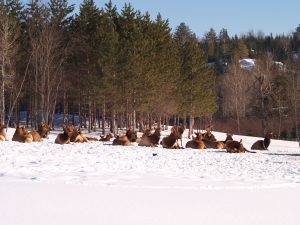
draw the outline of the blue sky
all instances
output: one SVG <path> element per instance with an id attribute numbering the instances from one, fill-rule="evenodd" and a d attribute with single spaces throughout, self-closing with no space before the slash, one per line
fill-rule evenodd
<path id="1" fill-rule="evenodd" d="M 124 4 L 130 2 L 133 7 L 143 12 L 148 11 L 154 20 L 159 11 L 164 19 L 169 19 L 170 27 L 174 30 L 181 22 L 185 22 L 190 28 L 190 29 L 200 37 L 212 27 L 218 34 L 221 28 L 226 28 L 230 36 L 237 35 L 251 31 L 257 32 L 261 31 L 265 34 L 290 34 L 300 23 L 300 0 L 254 0 L 248 1 L 226 0 L 141 0 L 111 0 L 120 10 Z M 106 0 L 95 0 L 96 4 L 101 7 L 108 1 Z M 78 8 L 82 0 L 69 0 L 69 3 L 76 4 L 78 10 Z"/>

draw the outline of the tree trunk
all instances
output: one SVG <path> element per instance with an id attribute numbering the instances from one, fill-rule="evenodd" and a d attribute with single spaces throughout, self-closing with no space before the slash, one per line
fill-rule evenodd
<path id="1" fill-rule="evenodd" d="M 106 105 L 104 101 L 102 111 L 102 134 L 105 135 L 105 125 L 106 111 Z"/>
<path id="2" fill-rule="evenodd" d="M 3 123 L 4 125 L 5 119 L 5 80 L 4 82 L 5 75 L 4 60 L 4 56 L 2 60 L 1 73 L 1 82 L 0 99 L 0 123 Z"/>
<path id="3" fill-rule="evenodd" d="M 115 136 L 116 133 L 116 129 L 115 131 L 116 126 L 115 121 L 116 117 L 115 119 L 116 115 L 115 109 L 112 110 L 111 126 L 111 131 Z"/>
<path id="4" fill-rule="evenodd" d="M 193 115 L 191 114 L 190 114 L 189 129 L 188 138 L 190 139 L 193 133 L 194 119 Z"/>
<path id="5" fill-rule="evenodd" d="M 133 122 L 132 120 L 133 124 L 132 122 L 133 126 L 133 131 L 137 130 L 136 129 L 136 112 L 137 111 L 133 110 Z"/>

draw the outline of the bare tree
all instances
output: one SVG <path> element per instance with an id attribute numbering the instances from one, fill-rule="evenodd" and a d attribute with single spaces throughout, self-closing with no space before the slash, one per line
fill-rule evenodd
<path id="1" fill-rule="evenodd" d="M 224 78 L 222 87 L 223 89 L 224 98 L 223 109 L 223 113 L 227 116 L 231 116 L 235 117 L 237 125 L 237 131 L 240 135 L 240 119 L 246 115 L 247 110 L 247 106 L 249 103 L 249 94 L 248 96 L 250 80 L 253 79 L 252 75 L 248 70 L 242 69 L 238 63 L 233 63 L 229 68 L 227 73 Z"/>
<path id="2" fill-rule="evenodd" d="M 17 23 L 14 17 L 10 16 L 7 12 L 5 7 L 1 5 L 0 10 L 0 62 L 1 66 L 0 85 L 0 122 L 4 122 L 5 118 L 5 89 L 7 85 L 11 84 L 12 81 L 16 74 L 16 68 L 15 64 L 16 60 L 16 54 L 18 47 L 17 40 L 19 36 L 19 31 Z"/>
<path id="3" fill-rule="evenodd" d="M 66 58 L 66 47 L 63 43 L 64 39 L 62 30 L 57 26 L 53 24 L 49 21 L 49 13 L 45 7 L 41 6 L 40 9 L 40 13 L 29 24 L 29 36 L 31 49 L 33 57 L 31 66 L 32 70 L 32 78 L 34 90 L 34 105 L 33 109 L 34 119 L 34 126 L 37 127 L 39 122 L 44 122 L 48 123 L 54 120 L 53 119 L 54 113 L 58 95 L 59 87 L 62 81 L 63 75 L 63 64 Z"/>
<path id="4" fill-rule="evenodd" d="M 256 60 L 256 63 L 254 71 L 253 70 L 255 81 L 254 79 L 253 87 L 254 95 L 256 102 L 256 112 L 259 117 L 260 117 L 261 121 L 262 129 L 262 134 L 260 135 L 265 135 L 268 125 L 269 117 L 271 116 L 270 107 L 272 103 L 271 99 L 273 94 L 274 88 L 274 84 L 273 80 L 274 76 L 274 72 L 272 68 L 274 64 L 272 57 L 267 57 L 267 58 Z"/>

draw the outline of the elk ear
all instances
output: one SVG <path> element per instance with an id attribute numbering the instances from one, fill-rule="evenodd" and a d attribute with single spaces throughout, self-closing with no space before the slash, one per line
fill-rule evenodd
<path id="1" fill-rule="evenodd" d="M 241 138 L 240 143 L 241 144 L 243 144 L 243 140 Z"/>

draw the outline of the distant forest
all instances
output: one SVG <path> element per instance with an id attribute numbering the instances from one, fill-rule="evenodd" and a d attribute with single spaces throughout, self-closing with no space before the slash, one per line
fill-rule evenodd
<path id="1" fill-rule="evenodd" d="M 26 6 L 19 0 L 0 0 L 0 56 L 1 61 L 0 90 L 0 121 L 11 126 L 20 123 L 20 112 L 26 112 L 26 122 L 22 121 L 22 125 L 37 128 L 41 122 L 53 124 L 55 115 L 62 114 L 64 124 L 72 124 L 78 117 L 80 125 L 91 131 L 104 128 L 108 125 L 115 134 L 117 127 L 130 127 L 141 130 L 153 126 L 171 125 L 181 123 L 190 128 L 203 129 L 209 124 L 217 127 L 221 124 L 232 132 L 256 135 L 261 135 L 271 128 L 276 133 L 277 137 L 295 139 L 299 137 L 298 112 L 300 105 L 299 99 L 300 83 L 300 25 L 292 34 L 276 36 L 250 32 L 244 35 L 230 37 L 225 27 L 217 34 L 213 27 L 201 38 L 190 29 L 187 24 L 181 23 L 173 32 L 168 22 L 160 13 L 154 19 L 147 13 L 142 13 L 130 4 L 126 4 L 119 10 L 110 0 L 100 8 L 91 0 L 83 0 L 78 12 L 74 13 L 74 5 L 70 5 L 67 0 L 50 0 L 46 3 L 41 0 L 31 0 Z M 255 64 L 252 68 L 241 68 L 240 59 L 251 58 Z"/>

